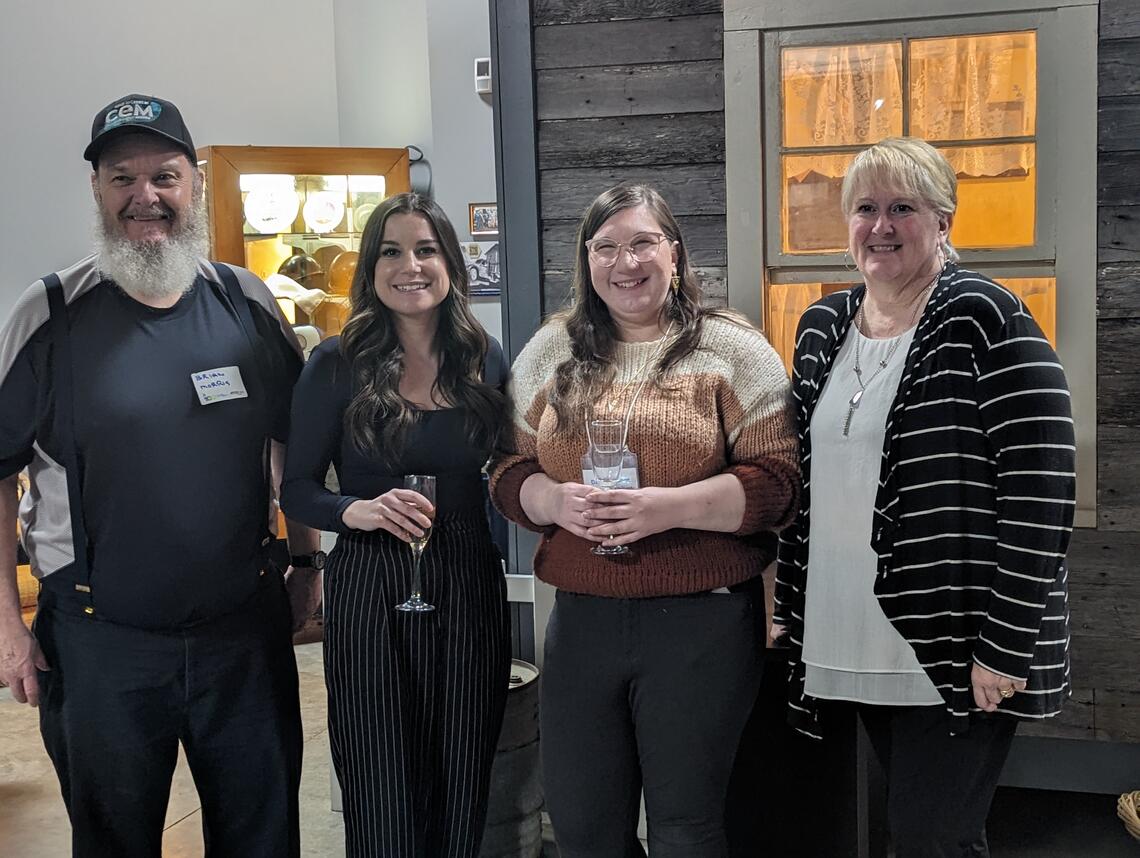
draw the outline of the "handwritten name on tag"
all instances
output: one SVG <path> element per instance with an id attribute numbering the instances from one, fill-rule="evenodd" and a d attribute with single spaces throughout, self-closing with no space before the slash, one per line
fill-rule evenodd
<path id="1" fill-rule="evenodd" d="M 191 379 L 201 405 L 208 405 L 236 398 L 246 398 L 248 395 L 238 366 L 230 366 L 191 373 Z"/>

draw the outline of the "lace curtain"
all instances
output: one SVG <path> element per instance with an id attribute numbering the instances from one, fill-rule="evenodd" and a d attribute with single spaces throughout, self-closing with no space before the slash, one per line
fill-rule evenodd
<path id="1" fill-rule="evenodd" d="M 983 141 L 1008 137 L 1031 137 L 1036 131 L 1036 34 L 1028 32 L 911 41 L 910 92 L 911 134 L 931 140 L 977 140 L 980 145 L 957 149 L 952 153 L 959 175 L 975 177 L 1009 175 L 1030 169 L 1026 147 L 982 147 Z M 782 57 L 784 102 L 783 137 L 785 147 L 867 145 L 902 132 L 902 46 L 900 42 L 784 49 Z M 812 170 L 834 178 L 842 177 L 849 156 L 814 155 Z"/>

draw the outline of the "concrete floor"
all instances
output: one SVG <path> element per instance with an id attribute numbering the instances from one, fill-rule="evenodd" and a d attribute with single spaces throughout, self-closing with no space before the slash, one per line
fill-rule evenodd
<path id="1" fill-rule="evenodd" d="M 1140 855 L 1140 843 L 1133 842 L 1115 816 L 1115 797 L 1005 789 L 999 791 L 989 825 L 993 858 L 1133 858 Z M 36 710 L 13 701 L 7 688 L 0 688 L 0 853 L 7 858 L 63 858 L 70 854 L 69 826 L 57 782 L 39 736 Z M 340 816 L 330 810 L 330 764 L 326 718 L 326 702 L 320 643 L 296 646 L 305 739 L 305 758 L 300 795 L 302 854 L 308 858 L 344 858 L 343 829 Z M 186 765 L 180 760 L 172 790 L 163 849 L 163 858 L 200 858 L 203 852 L 199 801 Z M 557 851 L 549 841 L 543 855 L 556 857 Z M 760 844 L 756 855 L 771 858 Z"/>
<path id="2" fill-rule="evenodd" d="M 40 740 L 36 710 L 14 702 L 8 689 L 0 687 L 0 854 L 12 858 L 64 858 L 70 854 L 70 828 L 55 775 Z M 342 818 L 330 809 L 330 764 L 326 715 L 326 701 L 320 643 L 296 646 L 299 672 L 305 742 L 305 754 L 300 796 L 302 853 L 307 858 L 340 858 L 344 855 Z M 200 858 L 203 853 L 200 806 L 197 794 L 184 760 L 180 760 L 174 780 L 166 823 L 163 858 Z"/>

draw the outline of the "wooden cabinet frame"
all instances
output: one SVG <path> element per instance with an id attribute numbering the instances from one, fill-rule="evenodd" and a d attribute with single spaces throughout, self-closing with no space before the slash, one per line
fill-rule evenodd
<path id="1" fill-rule="evenodd" d="M 278 147 L 244 146 L 207 146 L 197 150 L 200 165 L 207 170 L 206 199 L 209 212 L 211 259 L 245 266 L 243 226 L 244 218 L 239 180 L 242 174 L 342 175 L 382 175 L 385 179 L 386 196 L 410 190 L 408 151 L 402 148 Z"/>

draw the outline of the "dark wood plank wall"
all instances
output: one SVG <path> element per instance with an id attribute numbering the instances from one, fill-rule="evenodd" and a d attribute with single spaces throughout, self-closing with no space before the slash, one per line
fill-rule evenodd
<path id="1" fill-rule="evenodd" d="M 636 4 L 614 0 L 536 0 L 534 7 L 534 43 L 542 231 L 543 311 L 549 314 L 567 305 L 575 256 L 575 229 L 584 209 L 599 192 L 620 181 L 633 180 L 650 183 L 662 193 L 677 216 L 694 264 L 704 276 L 707 298 L 715 304 L 725 301 L 726 223 L 725 212 L 722 16 L 720 0 L 645 0 Z"/>
<path id="2" fill-rule="evenodd" d="M 1034 731 L 1115 741 L 1140 742 L 1140 564 L 1140 5 L 1133 0 L 1101 0 L 1098 54 L 1098 234 L 1097 321 L 1098 521 L 1097 529 L 1076 531 L 1070 553 L 1073 636 L 1072 649 L 1074 702 L 1063 723 L 1041 726 Z"/>
<path id="3" fill-rule="evenodd" d="M 642 179 L 658 186 L 678 215 L 695 263 L 704 271 L 712 300 L 723 302 L 726 265 L 722 21 L 720 0 L 644 0 L 636 5 L 616 0 L 535 0 L 535 61 L 543 253 L 544 313 L 558 310 L 567 300 L 574 255 L 574 229 L 585 205 L 602 189 L 621 179 Z M 1140 2 L 1132 0 L 1101 0 L 1099 46 L 1098 257 L 1098 528 L 1075 532 L 1071 552 L 1073 700 L 1060 718 L 1023 728 L 1024 734 L 1134 742 L 1140 741 L 1140 519 Z"/>

